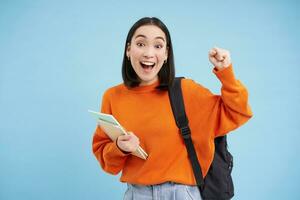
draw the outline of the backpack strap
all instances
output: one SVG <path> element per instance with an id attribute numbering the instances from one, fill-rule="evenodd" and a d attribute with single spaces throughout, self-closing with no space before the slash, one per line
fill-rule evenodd
<path id="1" fill-rule="evenodd" d="M 188 119 L 185 112 L 184 104 L 181 87 L 181 80 L 185 77 L 176 77 L 173 82 L 173 84 L 169 89 L 169 97 L 173 113 L 176 123 L 177 126 L 180 130 L 180 132 L 184 140 L 185 145 L 188 152 L 189 157 L 192 167 L 197 184 L 200 190 L 200 194 L 201 194 L 204 188 L 204 182 L 200 165 L 197 156 L 194 146 L 192 141 L 190 127 L 189 129 Z"/>

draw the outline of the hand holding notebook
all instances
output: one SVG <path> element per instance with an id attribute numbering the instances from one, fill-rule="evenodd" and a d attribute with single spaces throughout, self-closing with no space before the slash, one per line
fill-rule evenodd
<path id="1" fill-rule="evenodd" d="M 120 124 L 113 116 L 113 115 L 97 112 L 89 110 L 89 112 L 93 114 L 97 119 L 97 122 L 101 129 L 109 136 L 112 141 L 116 141 L 117 137 L 121 135 L 126 135 L 128 134 L 126 131 Z M 146 160 L 148 156 L 146 152 L 139 146 L 137 150 L 131 154 Z"/>

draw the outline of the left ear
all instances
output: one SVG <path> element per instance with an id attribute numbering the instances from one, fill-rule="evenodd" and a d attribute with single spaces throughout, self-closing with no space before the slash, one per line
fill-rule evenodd
<path id="1" fill-rule="evenodd" d="M 167 46 L 165 53 L 165 59 L 163 60 L 167 60 L 168 59 L 168 55 L 169 49 Z"/>

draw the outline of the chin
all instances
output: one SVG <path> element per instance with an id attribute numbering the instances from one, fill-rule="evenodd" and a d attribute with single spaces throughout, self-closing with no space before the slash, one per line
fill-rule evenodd
<path id="1" fill-rule="evenodd" d="M 142 82 L 145 82 L 143 83 L 148 82 L 146 83 L 152 82 L 156 82 L 154 81 L 155 77 L 151 78 L 140 78 Z"/>

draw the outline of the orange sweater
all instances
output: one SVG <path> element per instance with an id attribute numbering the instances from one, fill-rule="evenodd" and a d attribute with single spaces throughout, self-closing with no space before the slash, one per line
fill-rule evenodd
<path id="1" fill-rule="evenodd" d="M 102 168 L 107 172 L 113 174 L 117 174 L 122 170 L 120 181 L 125 182 L 144 185 L 157 184 L 169 181 L 190 185 L 196 185 L 191 165 L 189 161 L 187 151 L 175 122 L 171 108 L 167 91 L 159 91 L 154 88 L 160 83 L 157 82 L 151 85 L 138 87 L 129 89 L 123 84 L 118 85 L 107 90 L 103 96 L 101 112 L 112 114 L 123 126 L 128 131 L 132 131 L 140 140 L 140 145 L 149 155 L 146 161 L 134 156 L 122 153 L 115 143 L 111 141 L 99 127 L 96 127 L 93 139 L 93 151 Z M 182 79 L 182 87 L 186 112 L 188 117 L 193 140 L 200 163 L 203 174 L 205 176 L 213 159 L 214 151 L 214 138 L 223 135 L 245 123 L 252 115 L 251 109 L 248 104 L 248 94 L 246 89 L 241 82 L 235 79 L 232 66 L 219 71 L 213 70 L 213 71 L 222 83 L 221 96 L 212 94 L 209 90 L 189 79 Z"/>

